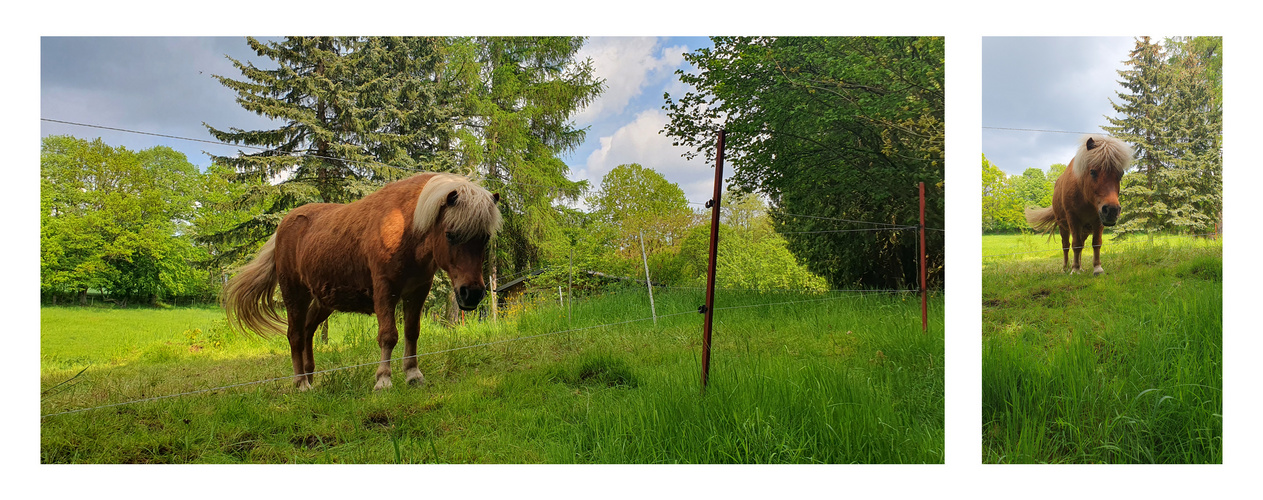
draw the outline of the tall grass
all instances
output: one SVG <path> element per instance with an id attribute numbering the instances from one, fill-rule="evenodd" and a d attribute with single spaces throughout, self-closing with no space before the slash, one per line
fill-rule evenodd
<path id="1" fill-rule="evenodd" d="M 217 347 L 181 351 L 174 357 L 93 368 L 43 399 L 40 454 L 43 462 L 458 463 L 875 463 L 941 462 L 943 458 L 943 333 L 941 296 L 932 300 L 930 332 L 920 331 L 919 304 L 913 297 L 847 294 L 827 301 L 717 310 L 710 387 L 700 391 L 700 290 L 654 290 L 659 319 L 655 327 L 644 292 L 628 291 L 575 302 L 572 312 L 549 301 L 494 323 L 471 322 L 453 329 L 425 324 L 419 361 L 428 383 L 423 389 L 406 387 L 396 361 L 394 389 L 372 392 L 373 365 L 319 374 L 313 391 L 294 393 L 288 380 L 68 414 L 50 415 L 63 411 L 226 384 L 289 375 L 289 358 L 284 339 L 232 338 Z M 329 345 L 318 345 L 317 370 L 376 360 L 375 321 L 367 316 L 335 315 L 331 320 Z M 825 295 L 723 292 L 718 307 L 817 299 Z M 74 373 L 46 367 L 42 386 L 50 388 Z M 45 309 L 45 315 L 77 313 L 72 310 Z M 46 339 L 66 334 L 49 329 Z"/>
<path id="2" fill-rule="evenodd" d="M 1060 252 L 995 259 L 983 266 L 983 419 L 984 461 L 990 463 L 1222 463 L 1222 263 L 1220 243 L 1193 239 L 1168 238 L 1106 247 L 1102 255 L 1106 275 L 1062 274 Z M 1023 245 L 1019 237 L 984 237 L 984 256 Z"/>

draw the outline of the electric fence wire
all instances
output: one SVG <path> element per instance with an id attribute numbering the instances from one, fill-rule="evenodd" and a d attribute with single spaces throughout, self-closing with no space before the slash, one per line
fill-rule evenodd
<path id="1" fill-rule="evenodd" d="M 1080 246 L 1060 247 L 1060 249 L 1049 249 L 1021 251 L 1010 251 L 1010 253 L 998 254 L 989 254 L 983 255 L 983 259 L 996 258 L 998 256 L 1013 255 L 1036 254 L 1050 254 L 1056 251 L 1079 250 L 1084 250 L 1088 246 Z M 1118 244 L 1109 244 L 1091 245 L 1091 247 L 1120 246 L 1149 245 L 1149 241 L 1128 241 L 1126 242 L 1118 242 Z M 1202 232 L 1202 234 L 1190 235 L 1167 235 L 1170 236 L 1208 236 L 1223 235 L 1224 231 L 1217 231 L 1215 232 Z"/>
<path id="2" fill-rule="evenodd" d="M 108 404 L 50 413 L 40 415 L 44 418 L 168 399 L 200 394 L 294 379 L 294 374 L 263 379 L 158 396 L 143 398 Z M 395 357 L 387 360 L 391 363 L 410 359 L 490 346 L 569 333 L 654 320 L 653 316 L 624 321 L 588 326 L 475 344 L 407 356 Z M 728 310 L 802 303 L 809 303 L 836 300 L 846 295 L 837 295 L 831 297 L 731 306 L 715 307 L 715 310 Z M 379 360 L 314 371 L 306 375 L 317 375 L 377 365 L 383 362 Z M 697 310 L 655 316 L 659 320 L 673 317 L 698 314 Z M 906 292 L 909 290 L 886 290 L 890 292 Z"/>

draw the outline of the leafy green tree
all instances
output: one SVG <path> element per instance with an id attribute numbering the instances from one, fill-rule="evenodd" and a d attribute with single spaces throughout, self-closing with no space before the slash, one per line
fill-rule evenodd
<path id="1" fill-rule="evenodd" d="M 1050 187 L 1049 190 L 1055 190 L 1055 182 L 1065 170 L 1068 166 L 1065 164 L 1053 164 L 1048 169 L 1044 176 Z M 1043 206 L 1050 206 L 1051 202 L 1051 198 L 1048 205 L 1040 205 Z"/>
<path id="2" fill-rule="evenodd" d="M 1047 178 L 1044 171 L 1033 167 L 1025 170 L 1022 175 L 1013 178 L 1014 190 L 1015 194 L 1021 201 L 1024 207 L 1046 207 L 1052 205 L 1053 181 Z"/>
<path id="3" fill-rule="evenodd" d="M 725 159 L 734 170 L 734 182 L 746 190 L 758 192 L 770 199 L 775 227 L 787 238 L 791 251 L 834 285 L 909 286 L 918 278 L 918 239 L 914 230 L 837 232 L 841 229 L 874 228 L 870 225 L 849 226 L 839 220 L 914 226 L 918 220 L 918 181 L 927 186 L 927 226 L 943 227 L 943 38 L 928 37 L 714 37 L 714 46 L 684 55 L 699 71 L 692 73 L 678 72 L 682 81 L 696 90 L 677 97 L 664 95 L 670 120 L 663 132 L 691 151 L 684 156 L 713 158 L 713 145 L 719 128 L 727 131 Z M 931 282 L 941 282 L 943 232 L 929 231 L 927 237 Z"/>
<path id="4" fill-rule="evenodd" d="M 578 293 L 601 289 L 603 284 L 599 276 L 586 272 L 593 271 L 615 276 L 643 276 L 643 267 L 638 257 L 635 261 L 615 254 L 615 241 L 619 236 L 619 230 L 598 214 L 562 206 L 557 208 L 561 237 L 549 238 L 543 243 L 552 246 L 544 252 L 553 256 L 539 265 L 546 271 L 532 281 L 531 286 L 553 291 L 558 286 L 570 286 Z M 662 282 L 659 273 L 653 272 L 654 283 Z M 528 270 L 513 273 L 520 275 Z M 506 278 L 516 277 L 507 274 Z"/>
<path id="5" fill-rule="evenodd" d="M 255 215 L 266 210 L 267 204 L 262 200 L 256 200 L 252 205 L 243 205 L 242 201 L 251 189 L 257 189 L 267 181 L 260 180 L 241 182 L 230 167 L 215 162 L 203 173 L 200 186 L 197 190 L 196 208 L 188 232 L 194 237 L 195 245 L 194 261 L 204 270 L 207 289 L 204 298 L 209 299 L 216 297 L 229 276 L 232 269 L 243 264 L 253 256 L 232 252 L 236 246 L 210 236 L 228 231 L 251 220 Z M 224 254 L 236 255 L 236 260 L 223 259 Z"/>
<path id="6" fill-rule="evenodd" d="M 826 280 L 810 271 L 790 250 L 786 239 L 773 231 L 771 220 L 764 203 L 757 195 L 741 193 L 730 190 L 725 194 L 720 229 L 716 268 L 717 287 L 765 290 L 793 290 L 820 291 L 828 288 Z M 709 224 L 697 224 L 691 228 L 681 245 L 678 259 L 682 264 L 684 276 L 696 284 L 703 283 L 707 272 L 710 230 Z"/>
<path id="7" fill-rule="evenodd" d="M 982 159 L 982 228 L 984 232 L 1002 232 L 1019 230 L 1027 226 L 1023 213 L 1023 202 L 1009 176 L 987 159 L 983 154 Z"/>
<path id="8" fill-rule="evenodd" d="M 729 186 L 722 198 L 721 211 L 721 221 L 744 235 L 747 240 L 758 241 L 773 235 L 774 233 L 765 203 L 758 195 L 751 193 L 744 193 L 733 189 Z"/>
<path id="9" fill-rule="evenodd" d="M 194 197 L 199 179 L 198 171 L 183 155 L 163 145 L 138 152 L 104 144 L 100 139 L 88 141 L 67 136 L 44 137 L 41 144 L 41 291 L 53 295 L 71 292 L 83 302 L 89 289 L 100 289 L 122 304 L 132 300 L 157 301 L 161 298 L 194 294 L 202 280 L 191 264 L 191 244 L 186 234 L 194 209 Z"/>
<path id="10" fill-rule="evenodd" d="M 603 177 L 600 186 L 588 197 L 588 202 L 598 216 L 617 229 L 617 235 L 612 243 L 619 255 L 629 259 L 640 259 L 640 240 L 642 233 L 646 253 L 652 256 L 663 252 L 676 253 L 690 226 L 694 225 L 697 215 L 689 208 L 687 199 L 682 189 L 655 171 L 634 163 L 617 166 Z"/>

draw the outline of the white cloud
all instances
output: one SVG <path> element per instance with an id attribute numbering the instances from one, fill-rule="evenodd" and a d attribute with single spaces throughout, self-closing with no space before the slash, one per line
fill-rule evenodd
<path id="1" fill-rule="evenodd" d="M 607 116 L 616 115 L 624 111 L 632 99 L 641 95 L 647 85 L 672 76 L 675 69 L 684 63 L 683 54 L 688 48 L 681 46 L 659 48 L 659 39 L 651 37 L 598 37 L 589 39 L 578 55 L 579 60 L 591 58 L 597 76 L 605 80 L 606 89 L 598 99 L 575 115 L 575 122 L 580 126 L 589 125 Z"/>
<path id="2" fill-rule="evenodd" d="M 673 146 L 671 138 L 659 133 L 670 118 L 661 110 L 650 109 L 637 114 L 634 120 L 618 129 L 613 135 L 599 138 L 600 147 L 589 154 L 583 167 L 576 170 L 576 179 L 587 179 L 592 186 L 599 186 L 602 177 L 618 165 L 636 163 L 659 172 L 668 180 L 681 186 L 690 202 L 703 202 L 713 195 L 713 169 L 702 157 L 692 160 L 685 160 L 681 155 L 688 148 Z"/>

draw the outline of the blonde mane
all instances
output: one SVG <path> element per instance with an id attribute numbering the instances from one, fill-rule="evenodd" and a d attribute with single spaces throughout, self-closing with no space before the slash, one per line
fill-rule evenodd
<path id="1" fill-rule="evenodd" d="M 1125 172 L 1130 165 L 1132 157 L 1132 151 L 1130 147 L 1118 139 L 1100 134 L 1089 134 L 1080 139 L 1078 149 L 1073 160 L 1076 177 L 1082 178 L 1090 169 L 1111 170 L 1121 175 Z M 1090 138 L 1093 142 L 1095 147 L 1091 150 L 1087 150 L 1087 143 Z"/>
<path id="2" fill-rule="evenodd" d="M 501 227 L 502 219 L 491 193 L 482 187 L 459 175 L 441 173 L 436 174 L 427 181 L 418 198 L 414 213 L 413 229 L 419 233 L 428 232 L 438 221 L 440 209 L 446 207 L 443 216 L 447 231 L 460 241 L 464 241 L 479 235 L 491 235 Z M 447 208 L 447 197 L 454 191 L 458 194 L 456 204 Z"/>

